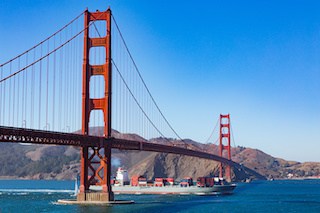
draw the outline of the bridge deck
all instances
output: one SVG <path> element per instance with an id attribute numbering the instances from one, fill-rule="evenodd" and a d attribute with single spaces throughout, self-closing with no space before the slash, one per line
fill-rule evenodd
<path id="1" fill-rule="evenodd" d="M 37 144 L 58 145 L 85 146 L 102 147 L 107 143 L 111 144 L 112 148 L 123 150 L 129 150 L 150 151 L 154 152 L 167 153 L 178 154 L 202 158 L 211 160 L 218 161 L 231 166 L 237 169 L 243 169 L 254 175 L 264 179 L 264 177 L 254 171 L 239 164 L 235 162 L 219 156 L 204 152 L 198 151 L 193 150 L 185 148 L 167 145 L 151 143 L 142 141 L 138 141 L 128 140 L 116 138 L 108 138 L 96 136 L 90 136 L 71 133 L 63 133 L 39 130 L 35 130 L 20 128 L 16 128 L 0 126 L 0 142 L 27 143 Z"/>

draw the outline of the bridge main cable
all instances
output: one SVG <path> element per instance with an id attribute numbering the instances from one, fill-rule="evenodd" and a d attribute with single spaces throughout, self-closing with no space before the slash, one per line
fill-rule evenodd
<path id="1" fill-rule="evenodd" d="M 58 47 L 54 49 L 48 53 L 32 63 L 17 71 L 6 77 L 2 79 L 0 79 L 0 83 L 1 83 L 14 76 L 25 70 L 39 62 L 51 55 L 53 53 L 57 51 L 63 47 L 71 41 L 76 38 L 93 24 L 95 22 L 91 22 L 89 25 L 72 37 Z M 41 42 L 40 43 L 29 50 L 24 53 L 27 53 L 31 50 L 43 43 L 45 41 Z M 7 62 L 4 64 L 3 65 L 12 61 L 14 60 L 9 60 L 11 61 Z M 51 36 L 47 38 L 51 38 L 54 35 Z M 14 58 L 19 58 L 19 56 L 18 56 Z M 67 26 L 68 26 L 67 24 L 64 28 Z M 75 18 L 73 21 L 76 20 Z M 81 16 L 83 14 L 82 12 Z M 70 23 L 72 23 L 71 21 Z M 58 30 L 57 32 L 59 32 Z M 45 39 L 47 40 L 49 39 Z M 22 53 L 21 55 L 23 55 Z"/>
<path id="2" fill-rule="evenodd" d="M 152 101 L 161 115 L 165 122 L 175 135 L 182 141 L 184 141 L 180 136 L 175 130 L 164 115 L 162 111 L 160 109 L 154 98 L 151 93 L 143 78 L 142 77 L 141 73 L 138 68 L 138 67 L 130 51 L 129 50 L 128 46 L 125 41 L 123 36 L 117 23 L 115 19 L 113 13 L 112 15 L 112 19 L 114 22 L 117 30 L 118 30 L 120 37 L 133 64 L 137 72 L 139 77 L 143 84 L 146 90 Z M 150 121 L 148 117 L 146 118 Z M 131 95 L 133 95 L 132 92 Z M 138 107 L 141 108 L 141 106 Z M 144 112 L 143 112 L 144 114 L 146 113 Z M 162 134 L 161 134 L 162 136 L 164 135 Z M 123 77 L 122 79 L 124 80 Z M 160 133 L 158 130 L 157 131 Z M 164 138 L 166 138 L 165 136 Z M 119 73 L 119 70 L 118 71 Z"/>
<path id="3" fill-rule="evenodd" d="M 75 18 L 68 23 L 59 30 L 57 31 L 53 34 L 37 44 L 38 45 L 35 45 L 29 49 L 15 57 L 8 61 L 2 64 L 0 64 L 0 68 L 9 63 L 19 58 L 25 54 L 31 51 L 39 46 L 45 42 L 49 40 L 56 35 L 62 31 L 70 25 L 84 14 L 85 11 L 84 11 Z"/>
<path id="4" fill-rule="evenodd" d="M 142 112 L 146 117 L 151 124 L 162 137 L 167 138 L 164 135 L 154 123 L 143 109 L 141 105 L 139 103 L 137 99 L 134 95 L 133 93 L 126 82 L 118 67 L 114 61 L 115 60 L 111 59 L 112 64 L 114 65 L 117 71 L 120 76 L 121 79 L 125 85 L 133 99 L 134 99 L 135 102 L 138 106 Z"/>

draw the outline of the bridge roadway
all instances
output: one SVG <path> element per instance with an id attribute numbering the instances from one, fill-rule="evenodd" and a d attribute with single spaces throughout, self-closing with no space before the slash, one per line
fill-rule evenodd
<path id="1" fill-rule="evenodd" d="M 248 173 L 253 175 L 261 179 L 265 179 L 265 177 L 250 169 L 233 161 L 223 158 L 219 156 L 204 152 L 189 149 L 180 147 L 160 144 L 138 141 L 129 140 L 114 138 L 108 138 L 97 136 L 93 136 L 83 135 L 71 133 L 64 133 L 48 131 L 9 127 L 0 126 L 0 142 L 27 143 L 37 144 L 58 145 L 83 146 L 94 147 L 102 147 L 106 144 L 110 145 L 111 143 L 112 148 L 123 150 L 131 150 L 148 151 L 164 153 L 168 153 L 184 155 L 202 158 L 217 161 L 231 166 L 239 170 L 244 170 Z"/>

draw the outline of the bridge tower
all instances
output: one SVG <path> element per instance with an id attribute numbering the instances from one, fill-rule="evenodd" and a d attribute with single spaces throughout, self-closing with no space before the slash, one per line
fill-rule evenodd
<path id="1" fill-rule="evenodd" d="M 111 137 L 111 78 L 112 71 L 111 58 L 111 11 L 110 8 L 103 12 L 98 11 L 94 12 L 85 11 L 84 22 L 84 38 L 83 71 L 83 78 L 82 85 L 83 89 L 82 94 L 82 134 L 89 135 L 89 123 L 91 110 L 102 110 L 104 118 L 104 137 L 109 138 Z M 110 184 L 111 166 L 111 143 L 101 142 L 99 146 L 93 147 L 85 145 L 81 146 L 81 160 L 80 183 L 80 191 L 77 197 L 77 201 L 108 201 L 113 200 L 113 195 Z M 90 98 L 90 77 L 98 75 L 103 76 L 105 81 L 105 86 L 104 97 L 100 98 Z M 92 65 L 89 63 L 90 53 L 90 48 L 94 47 L 104 47 L 105 51 L 106 60 L 103 65 Z M 106 37 L 93 38 L 89 37 L 90 23 L 96 21 L 106 21 Z M 102 191 L 98 193 L 90 193 L 88 188 L 92 185 L 97 185 L 102 186 Z"/>
<path id="2" fill-rule="evenodd" d="M 227 152 L 227 159 L 230 160 L 231 160 L 231 146 L 230 141 L 231 143 L 230 128 L 230 114 L 224 115 L 220 114 L 220 136 L 219 151 L 220 157 L 223 157 L 223 153 L 225 149 Z M 231 169 L 229 165 L 226 165 L 224 169 L 222 162 L 221 164 L 220 162 L 220 173 L 219 177 L 222 178 L 223 176 L 223 171 L 225 172 L 225 176 L 228 181 L 231 181 Z"/>

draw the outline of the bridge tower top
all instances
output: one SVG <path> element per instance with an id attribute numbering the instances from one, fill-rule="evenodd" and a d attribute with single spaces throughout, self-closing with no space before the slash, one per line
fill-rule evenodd
<path id="1" fill-rule="evenodd" d="M 111 71 L 112 67 L 111 60 L 111 8 L 103 12 L 98 11 L 94 12 L 85 11 L 85 16 L 84 20 L 85 24 L 84 37 L 83 64 L 83 76 L 82 109 L 82 134 L 89 135 L 89 128 L 90 112 L 93 110 L 102 110 L 104 117 L 104 137 L 111 137 L 111 91 L 112 87 L 111 82 L 112 78 L 111 77 L 112 72 Z M 99 75 L 103 75 L 105 82 L 105 97 L 101 98 L 91 98 L 89 93 L 90 89 L 90 77 Z M 94 22 L 97 21 L 106 21 L 106 36 L 104 37 L 95 38 L 89 37 L 89 30 L 90 22 Z M 106 59 L 105 64 L 99 65 L 90 64 L 90 49 L 95 47 L 101 47 L 105 48 L 105 53 Z"/>

